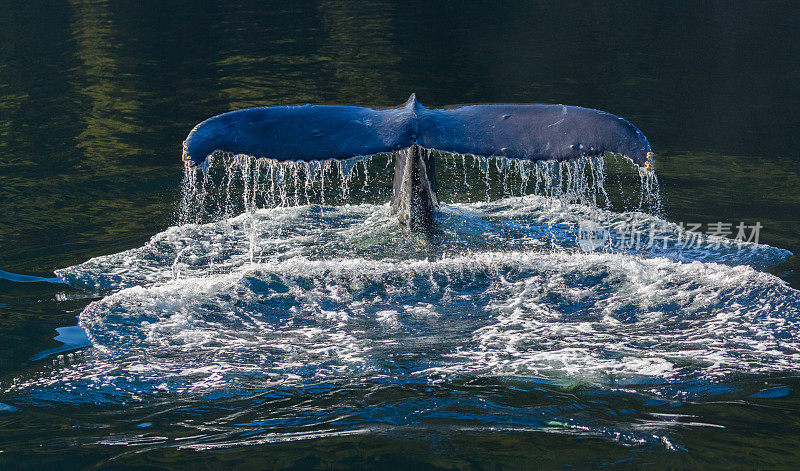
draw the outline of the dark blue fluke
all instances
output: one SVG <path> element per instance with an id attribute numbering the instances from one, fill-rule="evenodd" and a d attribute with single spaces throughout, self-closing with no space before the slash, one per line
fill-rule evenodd
<path id="1" fill-rule="evenodd" d="M 220 151 L 281 160 L 316 160 L 339 159 L 404 150 L 396 158 L 392 210 L 405 226 L 429 228 L 438 204 L 433 155 L 423 149 L 431 149 L 454 153 L 536 160 L 566 160 L 609 153 L 624 155 L 640 166 L 650 168 L 652 161 L 651 148 L 643 133 L 626 120 L 603 111 L 564 105 L 473 105 L 450 109 L 427 109 L 412 95 L 402 107 L 380 110 L 351 106 L 308 105 L 252 108 L 221 114 L 198 124 L 184 141 L 183 160 L 187 167 L 202 166 L 212 152 Z"/>
<path id="2" fill-rule="evenodd" d="M 318 105 L 263 107 L 228 112 L 203 121 L 192 130 L 184 143 L 183 161 L 189 166 L 200 165 L 216 150 L 284 160 L 316 160 L 339 159 L 399 150 L 417 144 L 421 147 L 456 153 L 538 160 L 569 160 L 585 155 L 600 155 L 607 152 L 625 155 L 639 166 L 646 166 L 651 157 L 651 148 L 645 136 L 633 125 L 620 117 L 598 110 L 562 105 L 473 105 L 450 109 L 427 109 L 412 94 L 407 103 L 398 108 L 378 110 L 363 107 Z"/>

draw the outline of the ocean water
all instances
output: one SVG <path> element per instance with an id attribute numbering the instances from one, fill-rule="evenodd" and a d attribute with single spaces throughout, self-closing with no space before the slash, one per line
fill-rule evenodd
<path id="1" fill-rule="evenodd" d="M 313 189 L 313 184 L 285 169 L 265 174 L 258 169 L 267 164 L 240 156 L 206 175 L 187 172 L 182 219 L 209 220 L 172 226 L 138 247 L 55 271 L 56 278 L 93 300 L 77 315 L 77 327 L 64 327 L 58 338 L 70 353 L 44 351 L 36 357 L 51 359 L 3 384 L 3 396 L 17 409 L 105 408 L 100 424 L 74 424 L 95 431 L 63 434 L 73 445 L 124 446 L 140 449 L 214 450 L 349 437 L 433 437 L 436 442 L 461 434 L 544 433 L 601 440 L 624 447 L 656 447 L 659 453 L 686 453 L 685 429 L 727 429 L 728 422 L 691 413 L 694 408 L 724 400 L 769 401 L 791 395 L 794 387 L 771 378 L 793 373 L 800 358 L 800 293 L 763 269 L 784 261 L 790 252 L 764 245 L 692 233 L 640 208 L 620 212 L 589 203 L 586 195 L 606 194 L 599 162 L 533 164 L 541 193 L 493 198 L 487 189 L 484 201 L 443 204 L 431 237 L 401 230 L 386 204 L 295 204 L 279 194 L 294 194 L 291 185 Z M 334 169 L 328 192 L 352 197 L 354 179 Z M 489 164 L 463 162 L 465 180 L 474 182 Z M 108 416 L 125 415 L 129 430 L 108 429 Z M 639 190 L 658 200 L 653 176 Z M 288 203 L 259 208 L 257 200 Z M 508 173 L 509 182 L 527 172 Z M 237 214 L 236 199 L 246 211 Z"/>
<path id="2" fill-rule="evenodd" d="M 741 468 L 793 469 L 800 456 L 800 413 L 797 336 L 800 212 L 798 136 L 800 18 L 792 1 L 749 4 L 674 2 L 534 3 L 338 1 L 162 3 L 73 0 L 62 3 L 28 1 L 4 10 L 0 22 L 0 469 L 228 469 Z M 183 173 L 180 144 L 196 123 L 216 114 L 245 107 L 315 103 L 384 107 L 400 104 L 413 92 L 431 108 L 464 103 L 561 103 L 605 110 L 630 120 L 646 134 L 655 152 L 656 175 L 640 174 L 622 158 L 588 159 L 564 166 L 436 155 L 442 207 L 430 238 L 403 232 L 389 214 L 392 166 L 389 155 L 349 162 L 289 166 L 219 154 L 206 172 Z M 737 225 L 762 226 L 758 241 L 736 243 Z M 726 239 L 707 234 L 716 223 L 732 224 Z"/>

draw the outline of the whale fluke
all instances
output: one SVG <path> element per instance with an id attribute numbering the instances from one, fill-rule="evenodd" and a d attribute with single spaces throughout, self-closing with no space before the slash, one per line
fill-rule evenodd
<path id="1" fill-rule="evenodd" d="M 430 110 L 419 115 L 417 144 L 423 147 L 454 153 L 536 160 L 552 159 L 562 161 L 587 156 L 597 156 L 607 153 L 622 154 L 640 166 L 647 166 L 652 157 L 650 145 L 642 132 L 623 118 L 599 110 L 563 105 L 472 105 L 446 110 Z"/>
<path id="2" fill-rule="evenodd" d="M 305 161 L 339 159 L 407 150 L 399 153 L 396 162 L 392 207 L 402 223 L 411 227 L 428 224 L 437 205 L 433 156 L 425 150 L 438 150 L 452 153 L 534 160 L 567 160 L 610 153 L 624 155 L 640 167 L 651 168 L 653 155 L 648 141 L 640 130 L 624 119 L 603 111 L 566 105 L 522 104 L 471 105 L 448 109 L 431 109 L 423 106 L 413 93 L 405 104 L 397 108 L 379 109 L 351 106 L 315 105 L 263 107 L 228 112 L 208 119 L 195 126 L 184 142 L 182 158 L 187 167 L 203 166 L 208 156 L 217 151 L 288 161 L 295 160 Z"/>
<path id="3" fill-rule="evenodd" d="M 281 160 L 298 160 L 305 161 L 335 159 L 345 159 L 356 156 L 390 152 L 409 147 L 413 144 L 413 128 L 414 122 L 413 103 L 399 108 L 379 110 L 353 106 L 311 105 L 266 107 L 253 108 L 228 112 L 203 121 L 194 128 L 184 142 L 183 159 L 187 166 L 200 166 L 213 151 L 220 151 Z"/>
<path id="4" fill-rule="evenodd" d="M 203 121 L 192 130 L 184 143 L 183 160 L 190 166 L 201 165 L 214 150 L 282 160 L 312 160 L 343 159 L 355 156 L 389 152 L 410 147 L 415 143 L 425 148 L 457 153 L 536 160 L 569 160 L 585 155 L 601 155 L 607 152 L 624 155 L 640 166 L 646 166 L 651 157 L 651 148 L 643 133 L 623 118 L 599 110 L 563 105 L 472 105 L 449 109 L 430 109 L 423 106 L 413 94 L 405 104 L 396 108 L 379 110 L 353 106 L 314 105 L 263 107 L 228 112 Z"/>

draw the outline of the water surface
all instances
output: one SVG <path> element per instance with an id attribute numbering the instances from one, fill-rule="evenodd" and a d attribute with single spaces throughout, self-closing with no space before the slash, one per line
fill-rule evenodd
<path id="1" fill-rule="evenodd" d="M 199 3 L 180 5 L 73 0 L 57 5 L 30 2 L 7 11 L 0 20 L 0 271 L 64 279 L 67 285 L 0 276 L 0 464 L 28 467 L 149 466 L 345 467 L 636 466 L 788 466 L 798 458 L 798 287 L 793 260 L 771 269 L 800 247 L 798 128 L 798 22 L 791 2 L 749 5 L 613 2 L 602 6 L 404 2 Z M 214 114 L 247 106 L 312 102 L 388 106 L 403 102 L 413 91 L 429 106 L 481 102 L 565 103 L 604 109 L 629 119 L 646 133 L 655 151 L 664 211 L 639 207 L 638 178 L 623 165 L 607 164 L 605 188 L 612 198 L 565 204 L 562 199 L 505 191 L 501 172 L 492 170 L 493 188 L 463 183 L 465 173 L 457 160 L 439 166 L 444 205 L 435 239 L 426 242 L 398 230 L 388 215 L 385 161 L 372 164 L 368 188 L 357 178 L 349 194 L 247 212 L 238 192 L 218 217 L 181 218 L 180 143 L 195 123 Z M 759 246 L 702 238 L 693 250 L 680 249 L 681 223 L 763 223 Z M 668 242 L 644 248 L 582 246 L 579 229 L 589 223 L 621 229 L 634 227 Z"/>

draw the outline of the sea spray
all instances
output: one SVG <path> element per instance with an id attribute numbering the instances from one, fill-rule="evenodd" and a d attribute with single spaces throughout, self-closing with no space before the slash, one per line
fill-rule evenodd
<path id="1" fill-rule="evenodd" d="M 186 169 L 178 220 L 182 224 L 217 220 L 257 209 L 315 204 L 328 205 L 385 202 L 390 195 L 392 154 L 361 156 L 343 160 L 305 161 L 283 161 L 217 152 L 210 156 L 201 168 Z M 643 211 L 660 215 L 661 207 L 657 178 L 652 170 L 639 169 L 637 180 L 630 170 L 636 167 L 625 158 L 626 165 L 616 165 L 615 171 L 625 174 L 617 178 L 626 180 L 614 196 L 606 187 L 606 157 L 584 157 L 568 161 L 537 161 L 455 154 L 423 149 L 423 153 L 433 153 L 438 161 L 439 199 L 444 202 L 473 202 L 533 194 L 557 199 L 562 204 L 579 204 L 600 208 Z"/>

